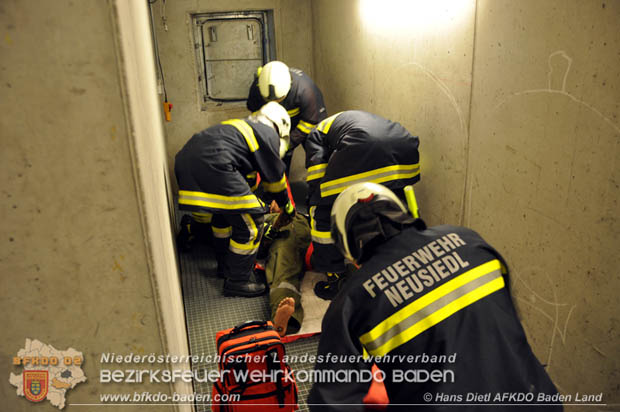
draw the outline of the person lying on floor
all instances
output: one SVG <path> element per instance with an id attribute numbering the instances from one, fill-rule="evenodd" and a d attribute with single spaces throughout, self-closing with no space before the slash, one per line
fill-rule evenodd
<path id="1" fill-rule="evenodd" d="M 258 256 L 266 256 L 265 270 L 266 280 L 269 287 L 269 302 L 271 310 L 271 317 L 279 335 L 284 336 L 287 332 L 294 333 L 300 330 L 303 319 L 303 310 L 301 303 L 300 285 L 304 270 L 304 257 L 311 242 L 310 229 L 307 217 L 297 212 L 289 224 L 280 227 L 279 217 L 281 213 L 280 209 L 276 203 L 272 202 L 270 209 L 270 214 L 266 215 L 266 225 Z"/>

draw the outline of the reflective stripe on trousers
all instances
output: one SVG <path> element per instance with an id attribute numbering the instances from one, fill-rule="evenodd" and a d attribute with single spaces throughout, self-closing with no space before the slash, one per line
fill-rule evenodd
<path id="1" fill-rule="evenodd" d="M 330 217 L 331 205 L 319 205 L 310 207 L 311 225 L 311 236 L 314 249 L 311 260 L 312 266 L 316 271 L 323 272 L 343 273 L 345 270 L 344 258 L 336 246 L 331 236 L 330 227 Z"/>
<path id="2" fill-rule="evenodd" d="M 262 233 L 264 219 L 263 214 L 214 214 L 212 221 L 212 225 L 214 236 L 214 244 L 216 251 L 216 256 L 218 263 L 218 273 L 227 278 L 238 280 L 247 280 L 252 270 Z"/>

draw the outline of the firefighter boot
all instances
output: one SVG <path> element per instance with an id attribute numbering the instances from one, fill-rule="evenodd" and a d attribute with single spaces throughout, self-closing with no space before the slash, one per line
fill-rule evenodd
<path id="1" fill-rule="evenodd" d="M 314 290 L 315 294 L 322 299 L 327 300 L 332 300 L 336 295 L 339 289 L 339 285 L 341 278 L 341 274 L 336 273 L 328 272 L 326 281 L 320 281 L 315 285 Z"/>
<path id="2" fill-rule="evenodd" d="M 254 297 L 264 294 L 266 290 L 265 284 L 260 282 L 254 272 L 252 271 L 248 279 L 246 280 L 238 280 L 226 279 L 224 283 L 224 289 L 223 287 L 224 296 L 231 296 Z"/>
<path id="3" fill-rule="evenodd" d="M 193 220 L 190 215 L 183 215 L 180 224 L 180 230 L 178 234 L 176 239 L 178 248 L 183 251 L 189 251 L 194 237 L 191 231 L 191 228 Z"/>

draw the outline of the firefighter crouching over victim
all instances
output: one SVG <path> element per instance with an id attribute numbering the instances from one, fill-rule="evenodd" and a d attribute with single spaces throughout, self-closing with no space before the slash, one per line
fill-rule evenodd
<path id="1" fill-rule="evenodd" d="M 369 182 L 382 183 L 404 198 L 402 189 L 420 180 L 419 155 L 419 139 L 411 134 L 401 125 L 373 114 L 361 111 L 344 111 L 322 121 L 310 134 L 305 143 L 308 190 L 308 203 L 310 210 L 313 248 L 312 265 L 315 270 L 327 273 L 327 281 L 318 282 L 315 287 L 315 294 L 324 299 L 331 299 L 336 293 L 345 271 L 345 263 L 342 255 L 335 246 L 330 235 L 330 212 L 335 198 L 348 186 L 361 182 Z"/>
<path id="2" fill-rule="evenodd" d="M 400 200 L 388 188 L 372 183 L 361 183 L 348 188 L 339 195 L 332 210 L 332 231 L 336 243 L 344 256 L 362 266 L 346 281 L 324 316 L 317 358 L 323 356 L 326 361 L 315 363 L 316 373 L 343 370 L 369 370 L 374 362 L 385 375 L 384 382 L 390 405 L 414 404 L 469 403 L 464 410 L 526 410 L 501 397 L 507 393 L 528 394 L 522 402 L 541 403 L 539 395 L 557 395 L 556 388 L 530 348 L 514 307 L 509 288 L 509 271 L 501 255 L 471 229 L 446 225 L 427 228 L 422 220 L 411 217 Z M 314 383 L 308 399 L 311 411 L 363 410 L 362 400 L 371 384 L 353 379 L 344 383 L 323 381 Z M 483 402 L 477 399 L 473 403 L 503 403 L 502 408 L 472 405 L 471 393 L 486 396 Z M 562 411 L 562 405 L 544 405 L 543 410 Z M 425 410 L 445 410 L 448 406 L 428 406 Z M 345 407 L 337 404 L 355 404 L 359 407 Z"/>
<path id="3" fill-rule="evenodd" d="M 288 197 L 284 164 L 280 157 L 287 151 L 290 119 L 285 109 L 274 101 L 263 106 L 259 111 L 244 119 L 230 119 L 196 134 L 188 141 L 175 158 L 175 172 L 179 186 L 179 208 L 197 213 L 206 218 L 211 215 L 211 226 L 218 267 L 218 276 L 225 277 L 224 294 L 228 296 L 258 296 L 265 292 L 265 285 L 256 279 L 253 268 L 263 229 L 265 206 L 252 192 L 246 178 L 260 173 L 264 189 L 273 195 L 276 202 L 285 209 L 289 220 L 296 213 Z"/>
<path id="4" fill-rule="evenodd" d="M 326 118 L 327 114 L 322 93 L 315 83 L 301 70 L 288 67 L 285 63 L 278 61 L 272 61 L 259 68 L 255 79 L 250 88 L 247 104 L 247 108 L 252 112 L 257 110 L 268 101 L 278 101 L 287 111 L 291 119 L 290 146 L 283 159 L 286 165 L 287 172 L 289 169 L 293 151 L 299 144 L 303 144 L 310 131 L 322 120 Z"/>
<path id="5" fill-rule="evenodd" d="M 271 311 L 271 317 L 277 332 L 282 336 L 287 333 L 296 333 L 301 327 L 304 315 L 301 300 L 300 284 L 304 271 L 304 257 L 310 244 L 310 230 L 308 218 L 300 213 L 296 213 L 291 222 L 283 225 L 282 218 L 285 212 L 280 210 L 274 200 L 270 209 L 272 213 L 266 216 L 266 227 L 259 251 L 259 258 L 266 254 L 265 274 L 269 290 L 269 300 Z"/>

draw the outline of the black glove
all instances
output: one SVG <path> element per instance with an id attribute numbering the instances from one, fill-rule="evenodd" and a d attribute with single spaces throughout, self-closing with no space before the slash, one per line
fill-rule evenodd
<path id="1" fill-rule="evenodd" d="M 288 236 L 289 232 L 288 230 L 281 231 L 275 228 L 274 225 L 268 224 L 267 223 L 263 237 L 265 239 L 269 241 L 273 241 L 280 238 L 285 238 Z"/>

